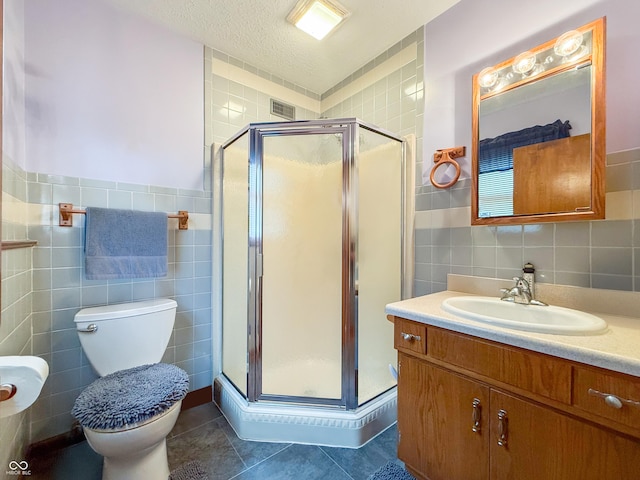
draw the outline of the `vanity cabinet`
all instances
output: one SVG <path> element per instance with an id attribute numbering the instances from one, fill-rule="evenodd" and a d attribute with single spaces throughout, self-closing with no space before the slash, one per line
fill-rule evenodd
<path id="1" fill-rule="evenodd" d="M 546 407 L 497 390 L 492 390 L 490 402 L 491 411 L 490 458 L 489 478 L 498 480 L 509 479 L 527 480 L 542 479 L 584 480 L 609 479 L 636 479 L 640 477 L 640 442 Z M 500 437 L 500 421 L 505 421 L 506 440 L 501 447 L 497 441 Z M 499 418 L 500 412 L 507 412 L 505 420 Z"/>
<path id="2" fill-rule="evenodd" d="M 399 431 L 398 456 L 415 475 L 434 480 L 483 480 L 487 480 L 489 443 L 483 432 L 488 429 L 488 415 L 480 410 L 487 407 L 489 402 L 489 387 L 445 370 L 411 356 L 399 353 L 398 401 L 398 427 Z M 478 401 L 477 411 L 478 425 L 473 433 L 474 420 L 472 413 L 474 399 Z"/>
<path id="3" fill-rule="evenodd" d="M 434 480 L 530 480 L 553 479 L 564 480 L 639 479 L 640 474 L 640 407 L 626 403 L 621 409 L 610 407 L 602 397 L 588 393 L 588 388 L 617 395 L 640 393 L 640 380 L 545 355 L 395 317 L 395 345 L 399 352 L 398 405 L 399 457 L 416 478 Z"/>

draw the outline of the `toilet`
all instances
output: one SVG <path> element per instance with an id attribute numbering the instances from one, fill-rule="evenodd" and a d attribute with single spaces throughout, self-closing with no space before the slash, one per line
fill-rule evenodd
<path id="1" fill-rule="evenodd" d="M 174 325 L 177 303 L 169 298 L 146 301 L 81 309 L 75 316 L 76 327 L 83 350 L 92 366 L 100 377 L 87 387 L 76 400 L 72 413 L 82 425 L 87 441 L 93 450 L 104 457 L 103 480 L 167 479 L 169 475 L 166 447 L 166 437 L 176 423 L 182 401 L 188 390 L 188 374 L 174 365 L 159 363 L 168 344 Z"/>

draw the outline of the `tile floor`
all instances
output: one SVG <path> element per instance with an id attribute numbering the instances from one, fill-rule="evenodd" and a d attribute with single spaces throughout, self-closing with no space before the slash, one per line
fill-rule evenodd
<path id="1" fill-rule="evenodd" d="M 251 442 L 239 439 L 215 405 L 210 403 L 182 412 L 167 441 L 169 463 L 171 470 L 188 461 L 199 460 L 208 471 L 210 480 L 364 480 L 386 462 L 396 458 L 397 432 L 395 424 L 359 449 L 351 449 L 280 443 Z M 33 459 L 30 466 L 33 480 L 60 480 L 64 479 L 101 480 L 102 457 L 93 452 L 85 441 L 50 454 L 47 458 Z"/>

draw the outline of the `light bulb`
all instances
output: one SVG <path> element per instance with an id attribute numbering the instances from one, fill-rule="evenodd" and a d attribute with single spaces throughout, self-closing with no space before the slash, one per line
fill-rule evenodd
<path id="1" fill-rule="evenodd" d="M 514 72 L 524 75 L 528 73 L 533 70 L 536 64 L 536 55 L 531 52 L 524 52 L 516 57 L 513 63 L 512 68 Z"/>
<path id="2" fill-rule="evenodd" d="M 481 87 L 486 88 L 490 88 L 495 85 L 498 79 L 498 72 L 492 67 L 487 67 L 480 72 L 478 78 L 478 82 Z"/>
<path id="3" fill-rule="evenodd" d="M 560 36 L 555 43 L 554 48 L 554 52 L 558 55 L 562 57 L 566 57 L 571 55 L 578 51 L 582 45 L 583 41 L 583 34 L 575 30 L 567 32 Z"/>

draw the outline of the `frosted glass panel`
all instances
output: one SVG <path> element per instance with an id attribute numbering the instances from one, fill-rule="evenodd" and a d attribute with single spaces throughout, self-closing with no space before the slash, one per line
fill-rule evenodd
<path id="1" fill-rule="evenodd" d="M 379 134 L 360 128 L 360 149 L 358 175 L 359 194 L 358 201 L 358 289 L 358 400 L 359 406 L 396 384 L 389 372 L 388 364 L 396 365 L 396 355 L 393 345 L 393 324 L 386 319 L 385 304 L 401 300 L 401 261 L 402 203 L 402 143 Z"/>
<path id="2" fill-rule="evenodd" d="M 223 218 L 223 348 L 222 371 L 246 397 L 247 381 L 248 269 L 248 135 L 245 134 L 224 150 L 223 161 L 222 212 Z"/>
<path id="3" fill-rule="evenodd" d="M 262 394 L 341 399 L 341 343 L 342 321 L 341 317 L 342 233 L 342 135 L 332 134 L 278 136 L 264 137 L 263 186 L 262 371 Z"/>

